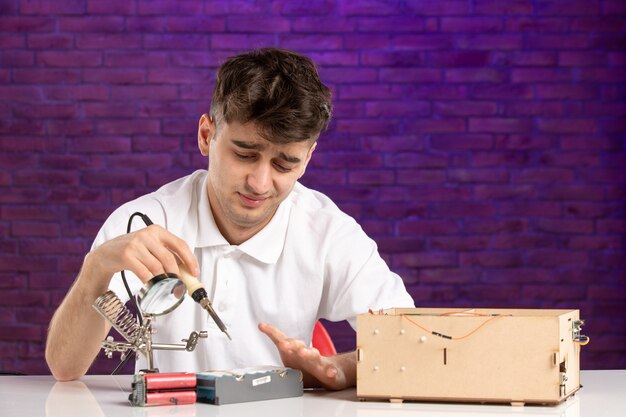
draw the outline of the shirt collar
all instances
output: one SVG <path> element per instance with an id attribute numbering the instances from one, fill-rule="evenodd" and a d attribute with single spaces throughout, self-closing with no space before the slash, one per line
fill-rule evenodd
<path id="1" fill-rule="evenodd" d="M 291 202 L 288 197 L 279 206 L 275 214 L 266 226 L 251 238 L 239 245 L 233 247 L 265 264 L 272 264 L 276 263 L 284 247 L 291 206 Z M 199 181 L 197 186 L 202 188 L 196 191 L 198 196 L 198 230 L 196 238 L 196 247 L 202 247 L 231 246 L 218 229 L 210 207 L 207 189 L 208 174 L 203 181 Z"/>

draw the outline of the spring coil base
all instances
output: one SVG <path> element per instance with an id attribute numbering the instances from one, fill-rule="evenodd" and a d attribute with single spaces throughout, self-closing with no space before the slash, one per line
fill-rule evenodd
<path id="1" fill-rule="evenodd" d="M 136 319 L 132 313 L 122 302 L 113 291 L 109 290 L 95 300 L 93 306 L 104 318 L 108 320 L 124 339 L 126 339 L 129 343 L 134 344 L 142 331 Z"/>

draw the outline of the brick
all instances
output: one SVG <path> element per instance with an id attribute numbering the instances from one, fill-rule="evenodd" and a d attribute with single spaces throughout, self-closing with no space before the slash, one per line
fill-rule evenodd
<path id="1" fill-rule="evenodd" d="M 81 80 L 81 74 L 79 69 L 65 69 L 43 68 L 41 69 L 21 68 L 16 70 L 15 68 L 13 78 L 15 83 L 22 84 L 55 84 L 59 83 L 70 84 L 78 84 Z"/>
<path id="2" fill-rule="evenodd" d="M 96 121 L 96 133 L 102 135 L 114 135 L 137 134 L 156 134 L 160 133 L 160 123 L 158 120 L 138 119 L 132 119 L 128 120 L 108 120 Z"/>
<path id="3" fill-rule="evenodd" d="M 308 15 L 307 16 L 295 17 L 291 19 L 292 32 L 315 33 L 349 33 L 353 32 L 357 26 L 357 21 L 347 18 L 342 17 L 326 16 L 320 17 Z M 297 2 L 288 2 L 291 4 L 302 4 Z M 363 19 L 359 19 L 358 24 L 361 24 Z"/>
<path id="4" fill-rule="evenodd" d="M 143 169 L 150 170 L 168 169 L 173 165 L 171 156 L 166 154 L 147 154 L 143 155 L 139 154 L 126 154 L 122 155 L 112 155 L 106 157 L 106 166 L 113 169 L 133 167 L 139 170 Z"/>
<path id="5" fill-rule="evenodd" d="M 518 202 L 514 203 L 505 203 L 501 204 L 499 209 L 502 216 L 515 216 L 524 217 L 528 216 L 533 217 L 557 217 L 561 215 L 561 206 L 559 203 L 545 202 Z"/>
<path id="6" fill-rule="evenodd" d="M 104 34 L 100 33 L 96 34 L 86 34 L 79 34 L 75 35 L 76 49 L 101 49 L 105 50 L 112 49 L 138 49 L 142 47 L 142 35 L 135 35 L 126 33 L 122 34 Z"/>
<path id="7" fill-rule="evenodd" d="M 87 14 L 110 14 L 119 16 L 120 15 L 133 15 L 136 10 L 134 2 L 130 2 L 123 0 L 119 1 L 108 1 L 104 2 L 100 0 L 87 0 Z"/>
<path id="8" fill-rule="evenodd" d="M 350 46 L 350 40 L 338 35 L 326 34 L 302 34 L 282 33 L 278 35 L 278 45 L 282 48 L 294 50 L 305 51 L 317 50 L 322 51 L 346 49 L 354 49 L 354 47 Z M 364 35 L 373 44 L 372 47 L 376 47 L 374 36 Z M 356 41 L 353 37 L 352 42 Z M 385 45 L 380 46 L 384 47 Z"/>
<path id="9" fill-rule="evenodd" d="M 59 121 L 55 120 L 48 123 L 48 134 L 54 136 L 78 136 L 93 135 L 94 131 L 94 127 L 92 121 L 84 121 L 71 119 L 69 120 L 63 120 Z"/>
<path id="10" fill-rule="evenodd" d="M 480 273 L 478 271 L 466 269 L 456 269 L 423 269 L 419 271 L 419 282 L 425 284 L 458 284 L 475 282 L 477 280 Z"/>
<path id="11" fill-rule="evenodd" d="M 344 152 L 340 153 L 331 153 L 326 160 L 325 166 L 329 168 L 343 168 L 347 169 L 354 168 L 374 168 L 382 166 L 382 162 L 383 160 L 382 155 L 376 154 L 365 154 L 361 152 L 358 153 L 354 152 Z"/>
<path id="12" fill-rule="evenodd" d="M 602 3 L 602 10 L 603 14 L 613 15 L 614 14 L 626 14 L 626 5 L 620 0 L 607 0 Z"/>
<path id="13" fill-rule="evenodd" d="M 488 252 L 484 253 L 460 253 L 460 266 L 479 267 L 494 267 L 498 268 L 517 267 L 522 266 L 522 258 L 519 253 L 501 252 Z"/>
<path id="14" fill-rule="evenodd" d="M 5 220 L 57 220 L 62 217 L 63 210 L 53 207 L 49 207 L 44 211 L 38 206 L 31 206 L 20 204 L 22 205 L 17 205 L 5 206 L 0 208 L 0 219 Z"/>
<path id="15" fill-rule="evenodd" d="M 0 102 L 8 99 L 9 97 L 11 101 L 36 102 L 41 102 L 41 89 L 37 87 L 23 86 L 10 86 L 0 85 Z"/>
<path id="16" fill-rule="evenodd" d="M 416 50 L 406 51 L 399 50 L 389 51 L 369 51 L 367 50 L 360 53 L 360 65 L 380 67 L 414 67 L 423 65 L 425 59 L 424 57 L 424 53 Z"/>
<path id="17" fill-rule="evenodd" d="M 386 33 L 403 32 L 420 32 L 436 30 L 437 20 L 434 18 L 420 18 L 416 16 L 405 17 L 403 16 L 378 16 L 374 17 L 363 17 L 358 19 L 356 29 L 360 32 L 382 32 Z M 342 32 L 352 32 L 355 28 L 346 26 Z M 325 25 L 329 23 L 317 21 L 318 24 Z M 294 29 L 297 27 L 294 24 Z M 332 26 L 332 19 L 330 23 Z"/>
<path id="18" fill-rule="evenodd" d="M 624 249 L 623 241 L 619 237 L 613 236 L 576 236 L 567 240 L 565 248 L 573 250 L 581 250 L 585 251 L 592 250 L 620 250 Z"/>
<path id="19" fill-rule="evenodd" d="M 600 300 L 623 301 L 626 297 L 626 290 L 625 288 L 613 285 L 590 285 L 588 288 L 588 298 L 595 300 Z M 614 322 L 611 320 L 611 327 Z"/>
<path id="20" fill-rule="evenodd" d="M 466 69 L 455 69 L 445 70 L 445 78 L 447 82 L 460 83 L 481 83 L 485 82 L 492 83 L 500 83 L 504 81 L 508 78 L 508 75 L 502 70 L 491 68 L 480 68 L 478 69 L 468 68 Z"/>
<path id="21" fill-rule="evenodd" d="M 19 186 L 26 185 L 45 186 L 43 185 L 55 186 L 53 185 L 62 186 L 77 186 L 79 181 L 78 179 L 79 174 L 76 172 L 70 172 L 47 170 L 20 170 L 15 173 L 14 178 L 14 183 Z"/>
<path id="22" fill-rule="evenodd" d="M 50 32 L 55 31 L 56 19 L 49 17 L 11 16 L 4 16 L 0 16 L 0 26 L 3 32 L 19 32 L 23 33 L 40 32 Z"/>
<path id="23" fill-rule="evenodd" d="M 614 138 L 606 137 L 594 137 L 584 136 L 577 135 L 579 136 L 561 136 L 560 143 L 560 148 L 564 150 L 595 150 L 599 151 L 602 150 L 606 151 L 619 150 L 623 150 L 623 142 Z"/>
<path id="24" fill-rule="evenodd" d="M 532 122 L 530 119 L 522 118 L 483 118 L 473 117 L 469 119 L 469 132 L 482 133 L 514 133 L 527 132 L 532 129 Z"/>
<path id="25" fill-rule="evenodd" d="M 78 138 L 68 141 L 68 149 L 73 153 L 125 153 L 131 150 L 130 139 L 126 137 L 114 137 L 109 136 L 105 137 Z M 78 164 L 82 160 L 89 161 L 82 158 L 73 162 Z M 87 168 L 82 166 L 81 166 L 81 168 Z"/>
<path id="26" fill-rule="evenodd" d="M 145 175 L 143 172 L 130 169 L 117 169 L 119 170 L 111 171 L 91 170 L 83 172 L 82 183 L 87 186 L 94 187 L 135 187 L 145 185 Z"/>
<path id="27" fill-rule="evenodd" d="M 95 190 L 86 188 L 70 187 L 65 187 L 61 189 L 50 189 L 46 195 L 46 200 L 51 203 L 56 203 L 60 204 L 81 202 L 100 203 L 104 203 L 108 201 L 108 196 L 105 190 Z"/>
<path id="28" fill-rule="evenodd" d="M 403 34 L 395 35 L 395 34 L 391 36 L 391 47 L 396 50 L 428 51 L 441 50 L 450 50 L 454 48 L 454 37 L 447 34 L 423 34 Z"/>
<path id="29" fill-rule="evenodd" d="M 20 253 L 24 255 L 50 255 L 83 254 L 87 248 L 84 240 L 61 238 L 52 240 L 48 239 L 22 239 L 20 242 Z"/>
<path id="30" fill-rule="evenodd" d="M 16 118 L 22 118 L 29 119 L 36 115 L 43 118 L 51 118 L 60 119 L 77 117 L 79 112 L 79 107 L 75 104 L 31 104 L 27 105 L 19 104 L 14 105 L 14 114 Z"/>
<path id="31" fill-rule="evenodd" d="M 325 67 L 320 69 L 320 78 L 326 83 L 336 83 L 340 84 L 345 83 L 355 84 L 360 83 L 375 83 L 378 79 L 378 72 L 372 68 L 353 68 L 348 71 L 344 68 L 329 68 Z M 334 112 L 344 113 L 339 111 L 341 108 L 342 103 L 338 102 L 334 102 Z"/>
<path id="32" fill-rule="evenodd" d="M 428 52 L 428 62 L 437 67 L 481 67 L 493 64 L 493 63 L 497 58 L 497 53 L 492 51 L 464 51 L 452 50 L 454 51 L 436 52 Z"/>
<path id="33" fill-rule="evenodd" d="M 439 150 L 478 150 L 491 149 L 493 146 L 493 139 L 487 135 L 464 135 L 463 137 L 455 136 L 436 136 L 431 139 L 431 148 Z"/>
<path id="34" fill-rule="evenodd" d="M 623 255 L 623 251 L 614 251 L 604 250 L 606 251 L 590 252 L 590 265 L 596 268 L 600 268 L 606 270 L 614 270 L 618 269 L 622 270 L 626 268 L 626 260 Z"/>
<path id="35" fill-rule="evenodd" d="M 442 267 L 454 267 L 458 265 L 457 256 L 452 253 L 430 252 L 428 253 L 420 253 L 402 254 L 394 255 L 394 265 L 397 265 L 401 267 L 429 268 Z"/>
<path id="36" fill-rule="evenodd" d="M 60 17 L 58 20 L 59 32 L 76 33 L 83 33 L 96 32 L 101 33 L 124 32 L 124 18 L 119 16 L 105 17 L 101 16 L 95 17 L 82 16 L 80 17 Z"/>
<path id="37" fill-rule="evenodd" d="M 557 83 L 551 84 L 538 84 L 536 87 L 536 98 L 541 99 L 597 99 L 600 94 L 598 86 L 590 85 L 576 85 Z"/>
<path id="38" fill-rule="evenodd" d="M 141 15 L 195 15 L 193 16 L 201 15 L 203 11 L 203 3 L 192 0 L 179 0 L 173 3 L 171 1 L 163 0 L 139 0 L 137 3 L 137 13 Z"/>
<path id="39" fill-rule="evenodd" d="M 542 184 L 558 182 L 573 182 L 575 178 L 574 172 L 568 169 L 552 168 L 529 168 L 512 173 L 512 182 L 517 183 L 535 183 Z"/>
<path id="40" fill-rule="evenodd" d="M 558 34 L 554 35 L 550 34 L 543 34 L 539 35 L 529 34 L 526 40 L 526 48 L 537 50 L 550 49 L 557 50 L 588 49 L 592 46 L 590 37 L 586 34 Z"/>
<path id="41" fill-rule="evenodd" d="M 518 67 L 535 67 L 556 66 L 558 61 L 558 53 L 553 51 L 516 51 L 509 54 L 508 60 L 511 65 Z"/>
<path id="42" fill-rule="evenodd" d="M 52 2 L 37 0 L 20 0 L 20 12 L 24 14 L 34 14 L 53 15 L 57 14 L 61 15 L 68 14 L 83 14 L 85 10 L 84 0 L 60 0 Z"/>
<path id="43" fill-rule="evenodd" d="M 514 284 L 543 283 L 550 282 L 552 270 L 528 268 L 502 269 L 490 268 L 485 270 L 481 280 L 483 282 L 493 284 L 505 284 L 509 285 Z"/>
<path id="44" fill-rule="evenodd" d="M 10 154 L 6 153 L 8 149 L 4 147 L 4 142 L 0 141 L 0 148 L 2 148 L 3 152 L 0 156 L 0 164 L 4 169 L 11 170 L 15 168 L 21 168 L 25 166 L 34 166 L 36 163 L 36 157 L 33 155 L 29 155 L 21 153 Z M 0 230 L 0 236 L 1 234 L 1 228 Z"/>
<path id="45" fill-rule="evenodd" d="M 270 18 L 266 17 L 254 17 L 228 16 L 226 22 L 226 27 L 228 32 L 263 33 L 278 33 L 289 32 L 291 24 L 289 19 L 277 17 Z"/>
<path id="46" fill-rule="evenodd" d="M 15 119 L 14 121 L 0 121 L 0 133 L 4 134 L 15 135 L 26 135 L 28 134 L 32 136 L 43 135 L 44 133 L 44 124 L 40 121 L 36 121 Z"/>
<path id="47" fill-rule="evenodd" d="M 480 200 L 499 200 L 522 199 L 528 199 L 536 197 L 535 187 L 530 185 L 478 185 L 474 187 L 474 197 Z"/>
<path id="48" fill-rule="evenodd" d="M 60 229 L 58 224 L 42 222 L 12 222 L 11 227 L 11 235 L 17 237 L 34 237 L 57 238 L 60 234 Z"/>
<path id="49" fill-rule="evenodd" d="M 233 54 L 226 51 L 198 52 L 186 50 L 179 51 L 171 51 L 171 62 L 174 66 L 191 67 L 212 67 L 216 68 L 227 59 L 227 57 Z"/>
<path id="50" fill-rule="evenodd" d="M 517 102 L 507 102 L 502 104 L 503 114 L 507 116 L 562 116 L 567 113 L 563 107 L 563 103 L 558 101 L 540 101 L 538 102 L 521 101 Z"/>
<path id="51" fill-rule="evenodd" d="M 395 179 L 395 175 L 393 171 L 387 170 L 352 170 L 348 172 L 348 183 L 352 184 L 361 185 L 375 185 L 390 184 L 394 183 Z"/>
<path id="52" fill-rule="evenodd" d="M 70 88 L 59 86 L 48 86 L 43 88 L 44 94 L 48 99 L 55 100 L 70 100 L 74 101 L 79 100 L 94 100 L 101 101 L 106 100 L 109 96 L 109 88 L 105 86 L 96 84 L 81 84 Z"/>
<path id="53" fill-rule="evenodd" d="M 306 15 L 304 16 L 313 15 L 324 15 L 333 14 L 337 11 L 336 2 L 329 0 L 325 0 L 312 3 L 291 2 L 291 1 L 284 0 L 276 2 L 272 5 L 272 12 L 291 16 Z"/>
<path id="54" fill-rule="evenodd" d="M 447 251 L 483 251 L 487 249 L 489 245 L 489 237 L 483 236 L 470 236 L 466 237 L 452 236 L 434 236 L 429 239 L 429 246 L 431 249 Z"/>
<path id="55" fill-rule="evenodd" d="M 430 103 L 426 102 L 416 102 L 394 101 L 386 100 L 384 101 L 373 101 L 365 103 L 365 115 L 373 117 L 391 117 L 414 116 L 426 116 L 430 114 Z"/>
<path id="56" fill-rule="evenodd" d="M 585 218 L 602 218 L 619 216 L 623 208 L 619 204 L 601 203 L 577 202 L 567 202 L 563 208 L 565 213 L 568 217 Z"/>
<path id="57" fill-rule="evenodd" d="M 143 38 L 143 46 L 145 49 L 164 50 L 174 49 L 177 50 L 207 50 L 209 46 L 209 37 L 206 35 L 172 34 L 165 34 L 161 35 L 151 34 L 145 34 Z"/>
<path id="58" fill-rule="evenodd" d="M 471 95 L 472 98 L 481 99 L 499 99 L 510 100 L 514 99 L 518 100 L 523 99 L 533 99 L 533 87 L 527 84 L 506 84 L 504 85 L 484 85 L 479 89 L 475 89 Z"/>
<path id="59" fill-rule="evenodd" d="M 498 136 L 495 141 L 495 149 L 520 150 L 547 150 L 556 147 L 558 143 L 558 141 L 552 137 L 548 136 L 528 135 L 507 135 L 503 136 Z"/>
<path id="60" fill-rule="evenodd" d="M 397 184 L 415 185 L 424 184 L 441 184 L 443 185 L 446 180 L 446 174 L 444 170 L 422 169 L 417 170 L 413 169 L 414 170 L 397 170 Z"/>
<path id="61" fill-rule="evenodd" d="M 447 175 L 448 180 L 452 182 L 467 183 L 501 183 L 509 181 L 509 173 L 507 170 L 499 169 L 449 169 Z"/>
<path id="62" fill-rule="evenodd" d="M 459 35 L 456 41 L 458 49 L 481 50 L 491 50 L 502 51 L 519 50 L 524 49 L 524 45 L 525 41 L 523 35 L 513 34 L 475 34 L 471 35 Z"/>
<path id="63" fill-rule="evenodd" d="M 379 82 L 385 82 L 400 83 L 405 82 L 414 83 L 418 83 L 422 82 L 427 83 L 433 82 L 434 83 L 443 81 L 443 77 L 441 71 L 434 69 L 412 68 L 405 69 L 387 68 L 381 68 L 379 71 Z"/>
<path id="64" fill-rule="evenodd" d="M 173 33 L 209 33 L 224 32 L 226 27 L 225 18 L 219 17 L 209 17 L 205 16 L 199 17 L 176 17 L 172 16 L 167 19 L 166 27 L 168 32 Z"/>
<path id="65" fill-rule="evenodd" d="M 380 237 L 376 239 L 380 251 L 386 254 L 409 253 L 419 251 L 423 251 L 425 248 L 425 240 L 421 238 Z"/>
<path id="66" fill-rule="evenodd" d="M 597 130 L 597 121 L 594 119 L 579 119 L 543 118 L 536 122 L 537 127 L 541 132 L 554 133 L 574 133 L 578 134 L 587 132 L 591 133 Z"/>
<path id="67" fill-rule="evenodd" d="M 527 165 L 529 157 L 527 153 L 523 152 L 479 152 L 473 151 L 471 157 L 471 162 L 473 167 L 491 167 L 500 166 L 515 167 Z"/>
<path id="68" fill-rule="evenodd" d="M 463 222 L 463 229 L 466 233 L 477 234 L 491 234 L 514 233 L 520 233 L 528 231 L 528 222 L 525 220 L 469 220 Z"/>
<path id="69" fill-rule="evenodd" d="M 442 218 L 446 218 L 478 217 L 493 217 L 495 214 L 495 209 L 493 205 L 480 203 L 468 202 L 452 202 L 450 203 L 439 203 L 433 210 L 433 217 Z"/>
<path id="70" fill-rule="evenodd" d="M 596 15 L 600 13 L 600 0 L 571 1 L 559 0 L 539 0 L 535 2 L 535 12 L 539 15 L 546 15 L 569 16 L 581 15 L 583 16 Z"/>
<path id="71" fill-rule="evenodd" d="M 353 134 L 372 135 L 379 135 L 393 133 L 397 133 L 398 125 L 392 120 L 355 119 L 345 119 L 336 121 L 336 128 L 337 132 L 349 132 Z"/>
<path id="72" fill-rule="evenodd" d="M 168 56 L 166 52 L 138 51 L 104 51 L 104 65 L 107 66 L 122 67 L 126 68 L 131 67 L 161 67 L 168 64 Z"/>
<path id="73" fill-rule="evenodd" d="M 431 119 L 423 119 L 415 118 L 407 123 L 407 127 L 412 131 L 416 131 L 422 133 L 460 133 L 466 131 L 466 127 L 465 120 L 461 118 Z M 452 144 L 449 137 L 440 137 L 438 138 L 433 138 L 433 148 L 438 148 L 458 145 L 458 141 L 456 144 Z M 467 142 L 474 142 L 468 145 L 471 148 L 477 147 L 481 148 L 485 141 L 482 137 L 474 137 Z"/>
<path id="74" fill-rule="evenodd" d="M 167 30 L 167 18 L 162 16 L 160 17 L 155 17 L 137 16 L 133 15 L 125 18 L 126 26 L 126 30 L 130 32 L 149 33 L 165 33 Z"/>
<path id="75" fill-rule="evenodd" d="M 598 219 L 596 223 L 597 231 L 600 233 L 626 233 L 626 220 L 620 219 Z"/>
<path id="76" fill-rule="evenodd" d="M 468 96 L 468 87 L 464 85 L 452 84 L 423 84 L 410 88 L 407 86 L 405 93 L 409 99 L 428 100 L 426 99 L 437 100 L 465 100 Z"/>
<path id="77" fill-rule="evenodd" d="M 460 0 L 442 0 L 435 2 L 424 2 L 420 0 L 407 0 L 406 5 L 409 12 L 413 15 L 439 16 L 466 15 L 470 14 L 470 6 L 466 1 Z"/>
<path id="78" fill-rule="evenodd" d="M 543 199 L 554 200 L 580 200 L 585 201 L 604 200 L 604 192 L 596 186 L 580 185 L 560 185 L 556 187 L 550 187 L 540 190 L 539 197 Z"/>
<path id="79" fill-rule="evenodd" d="M 98 66 L 102 64 L 102 56 L 100 52 L 86 51 L 43 51 L 37 53 L 36 59 L 37 65 L 41 65 L 55 67 L 81 67 Z"/>
<path id="80" fill-rule="evenodd" d="M 447 159 L 445 156 L 432 154 L 400 152 L 394 154 L 385 156 L 385 166 L 400 168 L 443 168 L 447 166 Z"/>
<path id="81" fill-rule="evenodd" d="M 581 285 L 577 286 L 569 285 L 559 285 L 557 286 L 552 284 L 544 285 L 527 285 L 522 288 L 522 297 L 528 299 L 546 299 L 552 301 L 565 300 L 569 301 L 576 300 L 585 300 L 586 296 L 586 287 Z"/>
<path id="82" fill-rule="evenodd" d="M 17 325 L 0 325 L 0 340 L 4 341 L 9 340 L 17 340 L 21 341 L 26 340 L 36 341 L 37 340 L 41 340 L 43 336 L 41 326 L 29 326 L 22 324 Z"/>
<path id="83" fill-rule="evenodd" d="M 552 268 L 556 267 L 560 268 L 567 267 L 578 267 L 580 268 L 588 266 L 590 261 L 587 252 L 577 251 L 569 251 L 554 249 L 541 249 L 528 252 L 526 256 L 526 264 L 531 267 L 546 268 Z"/>
<path id="84" fill-rule="evenodd" d="M 538 219 L 536 223 L 536 229 L 543 232 L 555 233 L 578 234 L 589 234 L 593 232 L 593 221 L 589 220 L 569 219 Z"/>
<path id="85" fill-rule="evenodd" d="M 533 1 L 529 0 L 511 0 L 504 2 L 497 0 L 476 0 L 474 3 L 474 12 L 478 14 L 495 15 L 507 15 L 505 16 L 520 14 L 533 14 Z"/>
<path id="86" fill-rule="evenodd" d="M 398 233 L 400 236 L 405 235 L 417 235 L 422 236 L 427 235 L 447 235 L 459 233 L 459 228 L 456 222 L 448 220 L 407 220 L 398 222 Z"/>
<path id="87" fill-rule="evenodd" d="M 577 67 L 582 66 L 590 66 L 607 65 L 607 53 L 602 51 L 563 51 L 558 53 L 558 65 L 562 67 L 569 66 Z"/>
<path id="88" fill-rule="evenodd" d="M 110 98 L 114 100 L 173 100 L 177 98 L 176 86 L 152 86 L 146 85 L 144 86 L 112 86 L 110 89 Z"/>
<path id="89" fill-rule="evenodd" d="M 434 103 L 434 108 L 433 113 L 435 114 L 447 116 L 482 116 L 495 115 L 498 110 L 498 103 L 491 101 L 480 101 L 476 100 L 474 101 L 439 101 Z"/>
<path id="90" fill-rule="evenodd" d="M 440 20 L 440 27 L 442 32 L 473 32 L 477 33 L 496 32 L 501 32 L 504 27 L 504 23 L 502 19 L 495 17 L 442 17 Z"/>
<path id="91" fill-rule="evenodd" d="M 2 38 L 0 38 L 0 49 L 24 48 L 26 43 L 25 40 L 25 35 L 13 35 L 3 34 Z"/>

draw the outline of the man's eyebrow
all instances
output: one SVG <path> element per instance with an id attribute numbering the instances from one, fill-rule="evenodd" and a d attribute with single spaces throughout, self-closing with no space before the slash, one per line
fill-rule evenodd
<path id="1" fill-rule="evenodd" d="M 234 139 L 233 138 L 232 143 L 238 147 L 245 149 L 256 150 L 260 150 L 265 149 L 263 145 L 259 143 L 250 143 L 245 141 Z"/>
<path id="2" fill-rule="evenodd" d="M 252 143 L 241 140 L 233 139 L 231 140 L 234 145 L 243 149 L 256 150 L 263 150 L 265 147 L 262 143 Z M 301 162 L 301 159 L 297 157 L 288 155 L 281 151 L 278 155 L 280 158 L 289 163 L 297 164 Z"/>

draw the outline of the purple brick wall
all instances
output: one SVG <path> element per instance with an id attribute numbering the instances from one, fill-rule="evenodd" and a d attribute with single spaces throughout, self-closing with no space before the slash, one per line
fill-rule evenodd
<path id="1" fill-rule="evenodd" d="M 527 0 L 285 1 L 1 0 L 0 5 L 0 339 L 0 368 L 32 373 L 48 373 L 42 354 L 48 321 L 76 275 L 99 225 L 117 205 L 205 165 L 195 146 L 198 115 L 207 111 L 215 70 L 225 57 L 253 47 L 280 46 L 308 54 L 319 63 L 322 78 L 333 88 L 336 106 L 334 123 L 321 140 L 303 183 L 329 194 L 376 239 L 385 258 L 404 279 L 418 306 L 579 308 L 592 341 L 582 352 L 583 368 L 626 368 L 626 217 L 625 213 L 626 177 L 626 3 L 620 0 Z M 330 328 L 341 350 L 354 347 L 353 337 L 344 324 Z M 110 372 L 116 363 L 98 359 L 92 372 Z"/>

